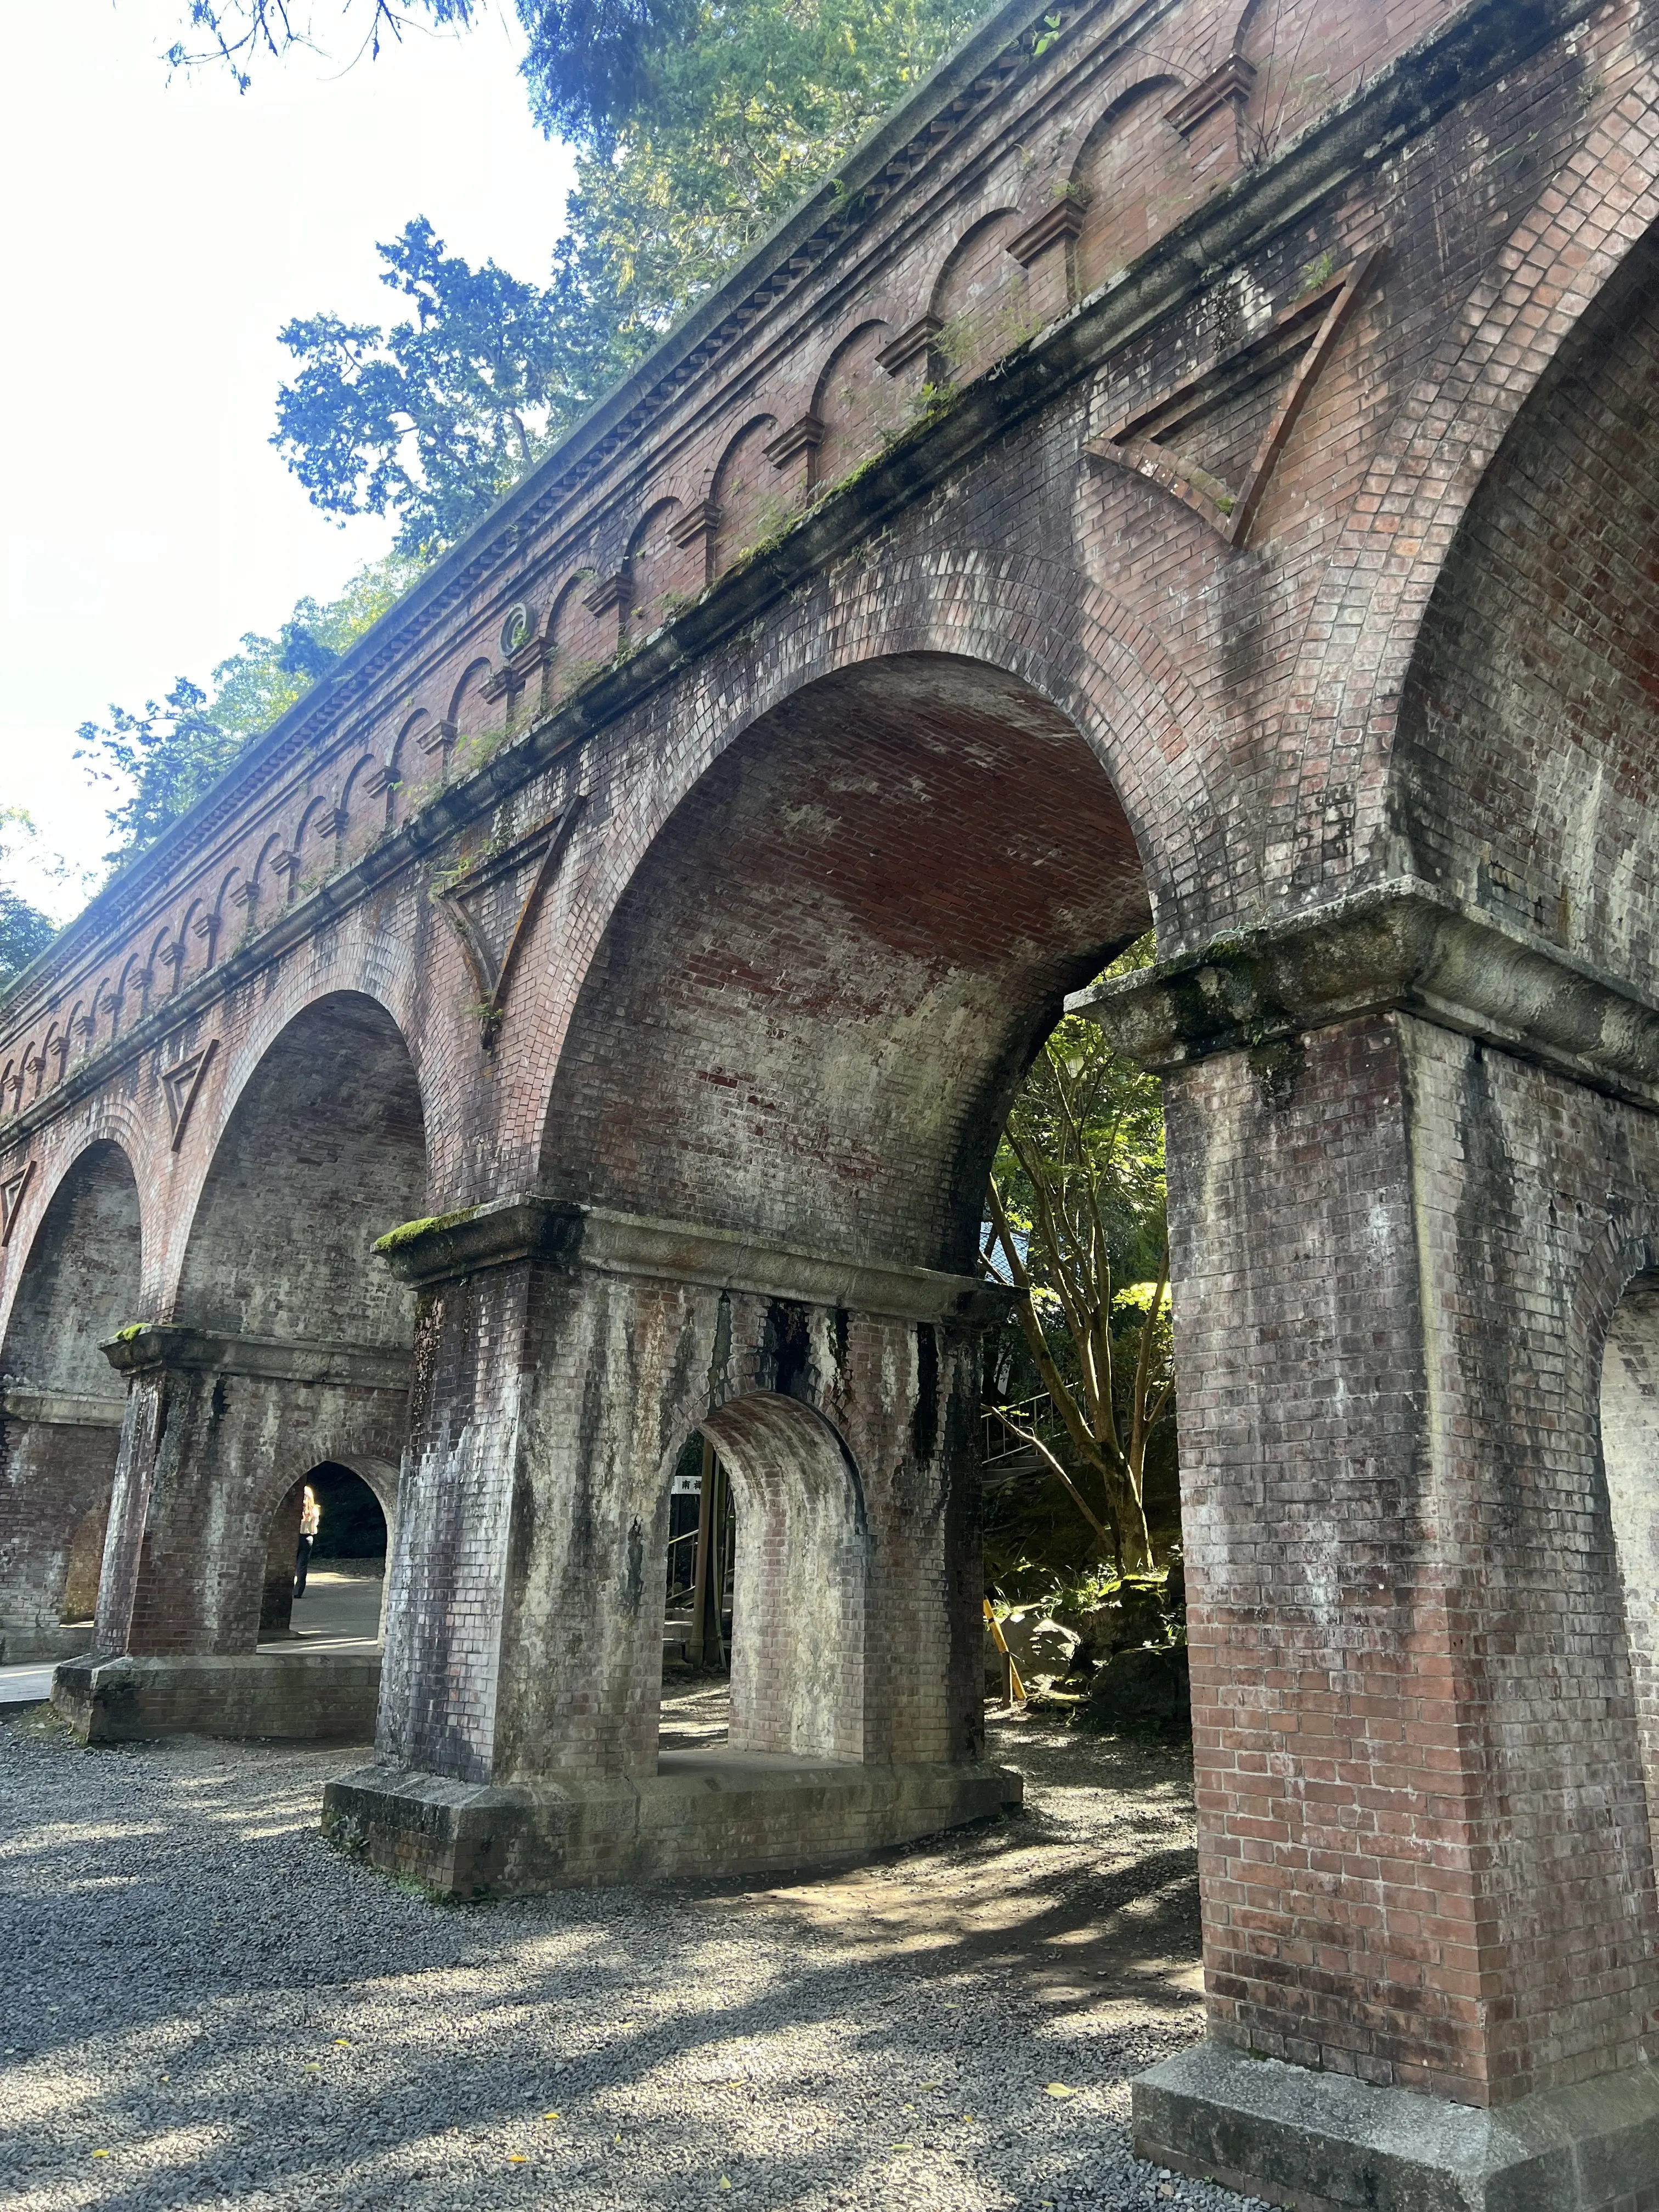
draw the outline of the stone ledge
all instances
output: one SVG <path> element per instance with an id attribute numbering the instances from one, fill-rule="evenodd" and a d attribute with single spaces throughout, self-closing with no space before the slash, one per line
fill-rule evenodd
<path id="1" fill-rule="evenodd" d="M 82 1742 L 149 1741 L 179 1734 L 367 1742 L 373 1740 L 377 1719 L 381 1661 L 378 1650 L 358 1652 L 270 1653 L 152 1657 L 86 1656 L 58 1665 L 53 1678 L 52 1703 Z"/>
<path id="2" fill-rule="evenodd" d="M 118 1431 L 123 1424 L 125 1404 L 125 1397 L 104 1398 L 35 1389 L 22 1384 L 5 1389 L 3 1403 L 5 1417 L 24 1422 L 58 1426 L 89 1426 Z"/>
<path id="3" fill-rule="evenodd" d="M 112 1365 L 123 1375 L 158 1369 L 196 1370 L 319 1385 L 329 1384 L 407 1391 L 411 1354 L 398 1347 L 307 1340 L 279 1340 L 169 1324 L 145 1323 L 125 1333 L 100 1347 Z"/>
<path id="4" fill-rule="evenodd" d="M 1098 1022 L 1119 1052 L 1160 1074 L 1216 1052 L 1242 1049 L 1267 1054 L 1304 1031 L 1374 1012 L 1401 1010 L 1510 1050 L 1634 1103 L 1659 1109 L 1659 1006 L 1541 939 L 1524 936 L 1407 878 L 1212 942 L 1199 951 L 1071 996 L 1066 1009 Z"/>
<path id="5" fill-rule="evenodd" d="M 462 1899 L 675 1877 L 769 1875 L 855 1862 L 876 1850 L 993 1815 L 1023 1802 L 1018 1775 L 986 1764 L 918 1762 L 870 1766 L 719 1751 L 664 1753 L 655 1777 L 574 1783 L 471 1784 L 380 1764 L 332 1780 L 324 1790 L 323 1833 L 342 1848 L 444 1899 Z"/>
<path id="6" fill-rule="evenodd" d="M 375 1253 L 403 1280 L 421 1285 L 453 1279 L 495 1266 L 532 1259 L 568 1269 L 701 1285 L 915 1321 L 956 1321 L 970 1327 L 988 1327 L 1002 1318 L 1012 1294 L 994 1284 L 925 1268 L 865 1262 L 763 1242 L 741 1234 L 524 1194 L 395 1231 L 376 1243 Z"/>
<path id="7" fill-rule="evenodd" d="M 1209 2042 L 1162 2063 L 1134 2082 L 1133 2132 L 1135 2154 L 1158 2165 L 1243 2191 L 1292 2212 L 1633 2212 L 1659 2180 L 1659 2068 L 1638 2067 L 1566 2089 L 1545 2091 L 1491 2111 L 1458 2105 L 1417 2091 L 1372 2087 L 1345 2075 L 1315 2072 Z"/>

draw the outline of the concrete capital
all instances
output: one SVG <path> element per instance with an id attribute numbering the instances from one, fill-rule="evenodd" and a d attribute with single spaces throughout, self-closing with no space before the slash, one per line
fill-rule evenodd
<path id="1" fill-rule="evenodd" d="M 1398 1010 L 1481 1039 L 1642 1106 L 1659 1109 L 1659 1007 L 1545 939 L 1522 935 L 1409 878 L 1215 939 L 1200 950 L 1072 996 L 1066 1009 L 1098 1022 L 1118 1052 L 1160 1074 L 1219 1051 L 1267 1051 L 1304 1032 L 1367 1014 Z"/>
<path id="2" fill-rule="evenodd" d="M 406 1391 L 410 1370 L 410 1352 L 396 1346 L 265 1338 L 159 1323 L 143 1323 L 125 1331 L 101 1347 L 111 1365 L 125 1376 L 160 1370 L 234 1374 L 259 1379 Z"/>
<path id="3" fill-rule="evenodd" d="M 399 1228 L 377 1242 L 375 1252 L 403 1280 L 424 1285 L 514 1262 L 538 1261 L 570 1271 L 688 1284 L 915 1321 L 951 1321 L 973 1328 L 988 1327 L 1005 1315 L 1012 1294 L 996 1284 L 924 1268 L 866 1262 L 783 1246 L 736 1232 L 638 1216 L 528 1194 Z"/>
<path id="4" fill-rule="evenodd" d="M 21 1382 L 6 1385 L 2 1403 L 7 1419 L 48 1425 L 100 1427 L 119 1430 L 124 1420 L 125 1401 L 121 1397 L 107 1398 L 39 1389 Z"/>

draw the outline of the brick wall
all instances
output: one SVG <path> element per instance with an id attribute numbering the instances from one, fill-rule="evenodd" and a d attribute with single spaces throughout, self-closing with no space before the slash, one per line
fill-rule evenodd
<path id="1" fill-rule="evenodd" d="M 410 1310 L 363 1255 L 392 1222 L 535 1188 L 846 1259 L 963 1267 L 1000 1107 L 1066 988 L 1151 916 L 1165 958 L 1217 944 L 1209 988 L 1224 1000 L 1240 935 L 1411 875 L 1499 924 L 1539 987 L 1474 1021 L 1457 999 L 1288 1036 L 1264 1084 L 1246 1051 L 1182 1067 L 1171 1087 L 1172 1165 L 1213 2020 L 1249 2045 L 1482 2101 L 1621 2063 L 1647 2029 L 1653 1904 L 1632 1620 L 1595 1437 L 1600 1344 L 1627 1279 L 1655 1265 L 1641 1228 L 1659 1061 L 1650 1048 L 1652 769 L 1650 231 L 1659 217 L 1650 8 L 1079 8 L 1042 53 L 1012 9 L 346 660 L 149 860 L 120 878 L 0 1010 L 0 1364 L 28 1328 L 27 1255 L 88 1146 L 118 1146 L 138 1189 L 141 1318 L 397 1349 Z M 718 1287 L 618 1283 L 528 1261 L 423 1292 L 380 1723 L 386 1756 L 452 1777 L 628 1770 L 650 1757 L 665 1468 L 708 1409 Z M 853 1311 L 844 1347 L 820 1299 L 800 1396 L 848 1443 L 871 1536 L 862 1659 L 866 1741 L 967 1753 L 977 1731 L 971 1346 Z M 245 1632 L 291 1426 L 313 1408 L 316 1457 L 397 1449 L 383 1393 L 240 1371 L 229 1359 L 139 1371 L 130 1398 L 100 1632 L 192 1650 Z M 732 1304 L 732 1395 L 780 1387 L 763 1303 Z M 829 1547 L 849 1542 L 848 1495 L 799 1462 L 793 1504 Z M 823 1708 L 797 1653 L 769 1709 L 752 1681 L 757 1729 L 818 1726 Z M 745 1573 L 785 1611 L 759 1474 Z M 1626 992 L 1592 1035 L 1563 1036 L 1592 981 Z"/>

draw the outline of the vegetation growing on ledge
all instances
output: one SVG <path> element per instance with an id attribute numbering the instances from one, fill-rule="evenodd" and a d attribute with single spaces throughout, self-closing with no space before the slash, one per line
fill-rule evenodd
<path id="1" fill-rule="evenodd" d="M 441 1215 L 415 1219 L 395 1227 L 375 1241 L 371 1249 L 377 1255 L 385 1257 L 392 1255 L 426 1237 L 455 1227 L 472 1218 L 479 1210 L 476 1206 Z"/>

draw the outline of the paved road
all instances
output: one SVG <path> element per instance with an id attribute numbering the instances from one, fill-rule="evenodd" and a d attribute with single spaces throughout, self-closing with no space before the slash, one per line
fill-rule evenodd
<path id="1" fill-rule="evenodd" d="M 384 1584 L 380 1579 L 345 1576 L 324 1570 L 309 1575 L 306 1596 L 295 1601 L 292 1633 L 289 1638 L 260 1645 L 261 1650 L 292 1650 L 297 1647 L 321 1650 L 372 1649 L 379 1641 L 380 1602 Z M 0 1710 L 38 1705 L 51 1698 L 52 1665 L 29 1663 L 0 1668 Z"/>

